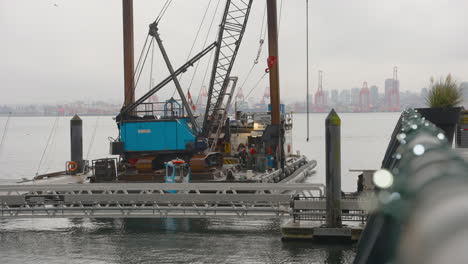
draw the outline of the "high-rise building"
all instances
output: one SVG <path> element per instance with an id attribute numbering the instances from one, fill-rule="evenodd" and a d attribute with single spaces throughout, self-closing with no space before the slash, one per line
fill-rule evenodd
<path id="1" fill-rule="evenodd" d="M 331 93 L 330 104 L 333 106 L 337 105 L 339 100 L 338 95 L 338 90 L 332 90 Z"/>
<path id="2" fill-rule="evenodd" d="M 385 82 L 385 97 L 386 101 L 388 101 L 388 97 L 389 93 L 393 87 L 393 84 L 394 80 L 392 79 L 386 79 Z M 395 84 L 396 84 L 396 87 L 398 93 L 399 91 L 399 80 L 397 80 Z"/>
<path id="3" fill-rule="evenodd" d="M 376 106 L 378 103 L 379 96 L 378 91 L 378 87 L 376 85 L 372 85 L 370 88 L 370 104 L 374 106 Z"/>
<path id="4" fill-rule="evenodd" d="M 340 104 L 346 105 L 350 103 L 351 101 L 350 91 L 348 90 L 343 90 L 340 92 L 339 99 Z"/>
<path id="5" fill-rule="evenodd" d="M 428 93 L 428 89 L 426 88 L 422 88 L 420 94 L 420 103 L 423 104 L 425 103 Z"/>
<path id="6" fill-rule="evenodd" d="M 426 98 L 428 93 L 428 89 L 426 88 L 422 88 L 420 94 L 421 98 Z"/>
<path id="7" fill-rule="evenodd" d="M 360 90 L 362 89 L 358 88 L 352 88 L 351 91 L 351 104 L 357 106 L 359 105 L 360 101 Z"/>
<path id="8" fill-rule="evenodd" d="M 330 94 L 328 90 L 324 90 L 323 92 L 324 98 L 324 103 L 325 105 L 329 105 L 330 101 Z"/>

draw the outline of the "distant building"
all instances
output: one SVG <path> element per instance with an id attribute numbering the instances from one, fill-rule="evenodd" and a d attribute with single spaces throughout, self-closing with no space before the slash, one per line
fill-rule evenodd
<path id="1" fill-rule="evenodd" d="M 360 90 L 362 89 L 358 88 L 352 88 L 351 91 L 351 104 L 356 106 L 359 105 L 360 99 Z"/>
<path id="2" fill-rule="evenodd" d="M 428 89 L 426 88 L 422 88 L 420 94 L 420 95 L 422 98 L 426 98 L 428 93 Z"/>
<path id="3" fill-rule="evenodd" d="M 386 79 L 385 82 L 385 100 L 388 101 L 389 92 L 390 92 L 393 87 L 394 80 L 392 79 Z M 396 87 L 398 93 L 400 89 L 399 80 L 396 81 Z"/>
<path id="4" fill-rule="evenodd" d="M 324 98 L 324 103 L 325 105 L 329 105 L 330 101 L 330 94 L 328 90 L 324 90 L 323 92 Z"/>
<path id="5" fill-rule="evenodd" d="M 466 108 L 468 108 L 468 82 L 462 82 L 460 85 L 460 86 L 462 93 L 463 97 L 463 101 L 462 105 Z"/>
<path id="6" fill-rule="evenodd" d="M 348 90 L 343 90 L 340 92 L 339 99 L 339 103 L 343 105 L 347 105 L 350 104 L 351 100 L 350 91 Z"/>
<path id="7" fill-rule="evenodd" d="M 428 89 L 426 88 L 422 88 L 420 94 L 420 100 L 422 104 L 424 103 L 427 97 L 428 93 Z"/>
<path id="8" fill-rule="evenodd" d="M 373 84 L 370 88 L 370 104 L 374 106 L 376 106 L 378 103 L 379 98 L 378 87 L 374 85 Z"/>
<path id="9" fill-rule="evenodd" d="M 330 104 L 334 106 L 338 104 L 339 100 L 339 95 L 338 90 L 332 90 L 331 93 Z"/>

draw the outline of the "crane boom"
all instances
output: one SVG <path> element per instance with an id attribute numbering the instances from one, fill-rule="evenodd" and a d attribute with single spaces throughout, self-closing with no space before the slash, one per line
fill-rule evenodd
<path id="1" fill-rule="evenodd" d="M 209 88 L 207 104 L 203 124 L 202 134 L 208 138 L 212 132 L 217 131 L 217 126 L 222 125 L 219 121 L 220 111 L 226 111 L 222 109 L 230 74 L 239 48 L 245 31 L 253 0 L 227 0 L 223 16 L 218 35 L 217 46 L 215 53 Z"/>

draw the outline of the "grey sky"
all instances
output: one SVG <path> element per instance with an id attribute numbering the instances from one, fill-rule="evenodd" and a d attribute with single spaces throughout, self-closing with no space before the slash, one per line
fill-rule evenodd
<path id="1" fill-rule="evenodd" d="M 393 65 L 399 66 L 399 76 L 402 90 L 418 91 L 427 84 L 431 75 L 439 76 L 451 72 L 459 81 L 468 80 L 468 23 L 465 18 L 468 0 L 347 0 L 310 0 L 310 39 L 311 91 L 316 90 L 317 72 L 321 68 L 324 72 L 324 89 L 347 89 L 360 86 L 365 81 L 382 89 L 385 78 L 391 77 Z M 0 71 L 1 91 L 0 104 L 27 103 L 55 103 L 65 100 L 85 99 L 122 101 L 123 88 L 121 0 L 82 0 L 78 1 L 56 0 L 0 0 Z M 305 96 L 305 0 L 283 0 L 280 34 L 280 67 L 282 90 L 282 97 L 287 100 L 302 100 Z M 185 62 L 197 29 L 209 0 L 174 0 L 161 23 L 160 32 L 172 62 L 176 67 Z M 259 35 L 265 0 L 255 0 L 247 31 L 232 75 L 240 76 L 242 83 L 257 54 Z M 154 20 L 165 0 L 134 0 L 135 36 L 135 55 L 137 60 L 150 23 Z M 246 94 L 262 75 L 266 65 L 267 47 L 265 43 L 260 62 L 243 89 Z M 193 95 L 198 93 L 208 60 L 207 56 L 200 65 L 191 89 Z M 156 82 L 168 75 L 160 54 L 156 49 L 155 74 Z M 145 72 L 137 92 L 139 96 L 149 88 L 149 77 Z M 208 26 L 206 21 L 193 53 L 201 50 Z M 266 78 L 251 96 L 260 97 L 268 83 Z M 188 87 L 194 68 L 182 77 L 183 86 Z M 217 0 L 212 0 L 206 20 L 211 19 Z M 161 97 L 172 95 L 173 86 L 168 86 Z M 212 31 L 208 43 L 214 40 L 215 27 Z M 215 20 L 215 25 L 219 24 L 219 15 Z M 220 9 L 225 4 L 221 0 Z"/>

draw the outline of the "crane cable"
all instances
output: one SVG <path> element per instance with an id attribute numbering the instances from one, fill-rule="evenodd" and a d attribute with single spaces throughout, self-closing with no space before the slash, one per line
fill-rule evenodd
<path id="1" fill-rule="evenodd" d="M 206 46 L 213 24 L 216 17 L 217 11 L 219 7 L 219 5 L 221 1 L 219 0 L 218 1 L 214 11 L 213 16 L 210 23 L 203 45 L 203 47 Z M 194 71 L 187 90 L 190 91 L 192 85 L 200 63 L 200 61 L 201 60 L 197 61 Z M 203 21 L 205 18 L 209 5 L 208 4 L 208 6 L 203 17 L 202 22 L 204 22 Z M 199 27 L 199 31 L 201 27 L 203 23 L 202 23 L 201 23 Z M 172 96 L 174 96 L 175 92 L 175 89 L 174 91 Z M 210 62 L 212 56 L 210 55 Z M 210 2 L 209 4 L 212 2 L 210 0 Z M 201 91 L 202 90 L 200 90 L 199 95 Z"/>
<path id="2" fill-rule="evenodd" d="M 265 37 L 266 27 L 264 27 L 265 23 L 266 11 L 267 6 L 266 5 L 266 0 L 263 14 L 261 27 L 259 37 L 259 47 L 257 52 L 256 57 L 243 82 L 240 86 L 242 88 L 249 79 L 253 70 L 258 63 L 261 55 L 262 49 L 264 42 Z M 241 90 L 240 88 L 237 92 L 237 96 Z"/>
<path id="3" fill-rule="evenodd" d="M 157 17 L 155 20 L 155 23 L 159 23 L 162 18 L 165 14 L 167 10 L 172 2 L 172 0 L 166 0 L 166 1 Z"/>
<path id="4" fill-rule="evenodd" d="M 148 32 L 143 46 L 140 55 L 132 77 L 133 83 L 134 85 L 133 90 L 135 91 L 139 82 L 139 80 L 143 71 L 143 68 L 146 62 L 150 49 L 153 50 L 152 57 L 152 62 L 153 64 L 154 52 L 154 37 L 151 37 L 151 40 L 147 49 L 148 40 L 150 36 Z M 166 12 L 172 2 L 172 0 L 166 0 L 166 1 L 155 20 L 154 23 L 159 23 L 162 18 Z M 151 70 L 150 79 L 150 87 L 151 85 L 151 78 L 152 72 Z M 138 76 L 135 82 L 135 78 L 137 74 Z M 144 54 L 144 58 L 142 62 L 142 60 Z M 145 52 L 146 49 L 146 54 Z"/>
<path id="5" fill-rule="evenodd" d="M 258 87 L 260 83 L 264 78 L 267 74 L 266 71 L 257 82 L 251 89 L 245 98 L 244 101 L 248 99 L 251 93 Z"/>
<path id="6" fill-rule="evenodd" d="M 260 44 L 256 59 L 255 58 L 254 63 L 248 73 L 241 87 L 243 87 L 247 81 L 251 74 L 260 57 L 263 43 L 266 36 L 267 28 L 266 26 L 264 27 L 265 18 L 266 14 L 266 2 L 265 4 L 264 13 L 263 15 L 262 24 L 260 32 L 260 41 L 259 39 Z M 264 78 L 267 73 L 264 73 L 259 79 L 256 83 L 251 89 L 247 95 L 244 99 L 244 101 L 248 99 L 249 95 L 258 87 L 260 83 Z M 283 7 L 283 0 L 281 0 L 280 5 L 279 11 L 278 32 L 278 36 L 279 36 Z M 238 94 L 239 92 L 241 90 L 238 90 Z"/>
<path id="7" fill-rule="evenodd" d="M 97 129 L 99 122 L 100 116 L 97 116 L 97 117 L 94 128 L 93 132 L 88 149 L 86 157 L 86 160 L 88 160 L 88 158 L 92 149 L 92 147 L 94 143 L 95 136 L 97 131 Z"/>
<path id="8" fill-rule="evenodd" d="M 134 81 L 135 79 L 136 74 L 139 70 L 140 67 L 143 68 L 143 66 L 140 66 L 141 60 L 143 56 L 149 38 L 149 34 L 148 34 L 144 43 L 142 50 L 140 54 L 140 56 L 135 69 L 133 72 L 132 76 L 133 84 L 133 91 L 135 92 L 137 85 Z M 124 106 L 124 103 L 121 105 Z M 140 72 L 141 74 L 141 71 Z"/>
<path id="9" fill-rule="evenodd" d="M 57 114 L 56 120 L 55 118 L 54 123 L 51 130 L 47 141 L 40 160 L 38 166 L 36 173 L 36 177 L 38 174 L 40 169 L 47 151 L 48 148 L 51 143 L 52 139 L 54 134 L 56 134 L 56 129 L 59 117 Z"/>
<path id="10" fill-rule="evenodd" d="M 53 160 L 55 156 L 57 144 L 56 136 L 57 138 L 57 132 L 59 129 L 60 121 L 60 117 L 55 128 L 54 129 L 51 142 L 50 145 L 49 151 L 46 154 L 43 165 L 46 166 L 45 173 L 47 173 L 50 169 L 51 165 L 53 164 Z M 52 156 L 52 159 L 49 158 Z"/>
<path id="11" fill-rule="evenodd" d="M 137 76 L 136 82 L 134 79 L 134 91 L 135 91 L 137 86 L 139 82 L 139 80 L 143 71 L 143 68 L 145 64 L 150 50 L 152 45 L 154 45 L 154 37 L 152 37 L 147 50 L 146 51 L 145 55 L 138 73 L 138 78 Z M 142 55 L 143 53 L 144 49 L 143 51 L 142 49 Z M 141 56 L 140 59 L 141 61 Z M 136 72 L 135 73 L 136 75 Z"/>
<path id="12" fill-rule="evenodd" d="M 212 59 L 213 55 L 213 52 L 210 52 L 210 56 L 206 67 L 203 79 L 201 83 L 201 85 L 200 89 L 198 93 L 197 100 L 195 105 L 198 105 L 201 98 L 201 94 L 203 90 L 203 89 L 205 82 L 207 75 L 209 69 L 211 65 L 210 63 Z M 216 8 L 215 6 L 215 11 L 212 18 L 208 32 L 205 38 L 205 44 L 207 40 L 216 15 L 216 13 L 218 9 L 220 1 L 218 1 Z M 200 62 L 197 62 L 196 69 L 198 68 L 198 63 Z M 193 77 L 192 75 L 192 79 L 193 81 Z"/>
<path id="13" fill-rule="evenodd" d="M 9 122 L 12 114 L 12 112 L 9 112 L 9 116 L 8 114 L 7 120 L 5 124 L 3 132 L 1 141 L 0 142 L 0 151 L 1 151 L 5 140 Z"/>
<path id="14" fill-rule="evenodd" d="M 207 66 L 205 70 L 204 76 L 202 82 L 202 84 L 197 97 L 196 105 L 200 104 L 199 103 L 200 97 L 201 99 L 201 94 L 203 90 L 203 87 L 207 87 L 204 85 L 207 75 L 208 71 L 210 67 L 210 63 L 207 63 Z M 213 54 L 213 52 L 211 52 L 210 55 L 208 62 L 210 62 L 212 58 Z"/>
<path id="15" fill-rule="evenodd" d="M 150 91 L 153 87 L 153 75 L 154 59 L 154 41 L 153 43 L 150 48 L 151 48 L 151 62 L 150 67 L 149 84 L 149 89 Z"/>
<path id="16" fill-rule="evenodd" d="M 306 141 L 309 142 L 309 130 L 310 130 L 309 126 L 310 122 L 309 115 L 309 103 L 310 105 L 309 98 L 309 0 L 306 0 L 306 98 L 307 118 L 307 136 Z"/>
<path id="17" fill-rule="evenodd" d="M 201 29 L 203 25 L 208 11 L 211 4 L 212 0 L 210 0 L 206 8 L 199 26 L 195 37 L 188 55 L 186 59 L 187 62 L 189 60 L 192 53 L 195 45 L 200 33 Z M 182 73 L 180 77 L 179 78 L 179 82 L 183 75 Z"/>

